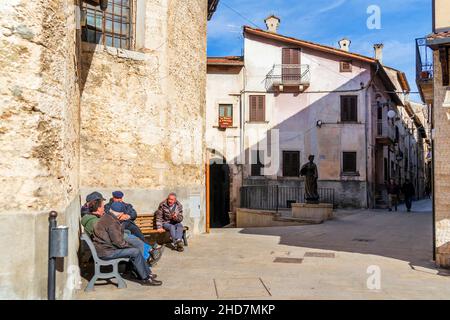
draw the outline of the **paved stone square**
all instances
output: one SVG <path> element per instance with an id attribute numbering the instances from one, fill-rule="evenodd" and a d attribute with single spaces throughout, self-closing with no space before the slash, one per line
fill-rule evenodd
<path id="1" fill-rule="evenodd" d="M 183 254 L 167 249 L 154 271 L 164 283 L 162 287 L 143 287 L 127 280 L 128 288 L 120 290 L 113 285 L 97 285 L 95 292 L 87 293 L 80 291 L 77 297 L 81 299 L 448 299 L 450 295 L 450 271 L 436 269 L 432 261 L 432 218 L 430 201 L 414 202 L 413 212 L 408 214 L 403 207 L 392 213 L 382 210 L 338 210 L 333 220 L 318 225 L 285 227 L 234 229 L 214 229 L 211 233 L 191 237 L 189 246 Z M 370 272 L 380 270 L 380 289 L 369 290 L 367 284 L 369 276 L 368 267 Z"/>

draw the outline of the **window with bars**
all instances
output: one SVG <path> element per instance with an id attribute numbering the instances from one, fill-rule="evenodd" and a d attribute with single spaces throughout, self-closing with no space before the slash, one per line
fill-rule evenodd
<path id="1" fill-rule="evenodd" d="M 357 122 L 358 120 L 358 111 L 357 113 L 358 105 L 358 96 L 341 96 L 341 122 Z"/>
<path id="2" fill-rule="evenodd" d="M 350 61 L 340 61 L 340 72 L 352 72 L 352 62 Z"/>
<path id="3" fill-rule="evenodd" d="M 263 95 L 251 95 L 250 98 L 250 122 L 264 122 L 265 120 L 265 96 Z"/>
<path id="4" fill-rule="evenodd" d="M 286 177 L 297 177 L 299 176 L 300 168 L 300 152 L 298 151 L 283 151 L 283 176 Z"/>
<path id="5" fill-rule="evenodd" d="M 353 174 L 357 173 L 357 153 L 355 152 L 343 152 L 343 170 L 342 170 L 344 174 Z"/>
<path id="6" fill-rule="evenodd" d="M 133 0 L 108 0 L 108 5 L 106 10 L 102 11 L 100 7 L 83 2 L 82 7 L 84 13 L 85 19 L 82 29 L 82 40 L 87 42 L 100 44 L 113 47 L 132 50 L 132 4 Z"/>

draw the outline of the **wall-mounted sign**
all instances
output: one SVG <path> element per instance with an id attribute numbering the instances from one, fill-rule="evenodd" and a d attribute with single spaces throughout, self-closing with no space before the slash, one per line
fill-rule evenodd
<path id="1" fill-rule="evenodd" d="M 233 125 L 233 121 L 232 117 L 227 117 L 223 116 L 225 117 L 219 117 L 219 127 L 222 128 L 228 128 L 232 126 Z"/>

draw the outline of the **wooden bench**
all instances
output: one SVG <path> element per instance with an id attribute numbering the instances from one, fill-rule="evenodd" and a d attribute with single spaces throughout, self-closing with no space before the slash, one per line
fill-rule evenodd
<path id="1" fill-rule="evenodd" d="M 156 226 L 156 219 L 154 214 L 152 213 L 141 213 L 143 214 L 138 214 L 138 216 L 134 222 L 140 229 L 144 235 L 145 236 L 149 236 L 153 235 L 158 234 L 158 232 Z M 189 227 L 185 226 L 184 225 L 183 236 L 183 241 L 185 246 L 188 246 L 188 243 L 186 233 L 189 229 Z"/>

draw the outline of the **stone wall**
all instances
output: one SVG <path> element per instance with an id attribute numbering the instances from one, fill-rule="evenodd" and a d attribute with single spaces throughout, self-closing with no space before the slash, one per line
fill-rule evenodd
<path id="1" fill-rule="evenodd" d="M 128 199 L 141 212 L 153 211 L 169 190 L 178 192 L 185 207 L 186 223 L 195 233 L 205 230 L 204 165 L 204 114 L 206 79 L 206 0 L 138 0 L 140 28 L 139 52 L 119 50 L 81 43 L 76 27 L 76 6 L 80 0 L 11 0 L 0 4 L 0 142 L 2 149 L 0 156 L 0 181 L 4 187 L 0 191 L 3 220 L 0 226 L 0 239 L 4 245 L 0 247 L 0 298 L 23 299 L 45 299 L 47 290 L 48 212 L 58 210 L 58 224 L 69 226 L 69 257 L 58 263 L 57 284 L 57 298 L 71 298 L 80 283 L 78 263 L 80 195 L 84 199 L 87 192 L 98 189 L 108 195 L 114 189 L 124 189 Z"/>
<path id="2" fill-rule="evenodd" d="M 0 182 L 4 187 L 0 189 L 0 203 L 2 219 L 0 226 L 0 239 L 3 244 L 0 249 L 0 298 L 24 298 L 31 299 L 46 297 L 48 227 L 47 219 L 49 210 L 57 210 L 60 215 L 59 221 L 70 226 L 70 241 L 73 245 L 78 237 L 77 218 L 80 210 L 70 210 L 76 202 L 79 188 L 79 95 L 77 77 L 77 32 L 75 26 L 75 0 L 13 0 L 0 3 L 0 143 L 2 151 L 0 155 Z M 70 255 L 58 272 L 58 296 L 70 297 L 71 290 L 65 292 L 67 270 L 71 264 L 77 266 L 76 251 L 72 250 Z"/>
<path id="3" fill-rule="evenodd" d="M 443 107 L 447 87 L 442 87 L 442 71 L 441 64 L 439 60 L 439 52 L 435 50 L 434 57 L 434 96 L 433 115 L 435 131 L 434 137 L 434 166 L 435 182 L 433 194 L 435 198 L 436 243 L 436 260 L 437 264 L 443 267 L 450 267 L 450 183 L 450 164 L 449 160 L 450 156 L 450 110 Z"/>
<path id="4" fill-rule="evenodd" d="M 113 189 L 125 189 L 127 201 L 131 202 L 139 212 L 153 212 L 169 191 L 177 191 L 186 209 L 194 205 L 200 196 L 201 214 L 192 216 L 187 209 L 185 222 L 196 232 L 205 231 L 204 166 L 204 129 L 206 74 L 206 0 L 182 0 L 162 1 L 152 0 L 146 2 L 145 37 L 144 47 L 137 51 L 120 50 L 82 43 L 82 71 L 83 87 L 81 103 L 81 182 L 83 193 L 98 189 L 104 191 L 107 198 Z"/>

